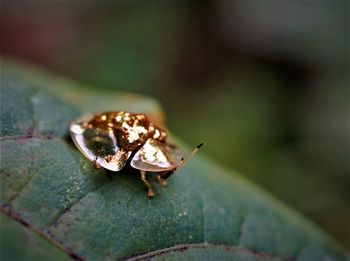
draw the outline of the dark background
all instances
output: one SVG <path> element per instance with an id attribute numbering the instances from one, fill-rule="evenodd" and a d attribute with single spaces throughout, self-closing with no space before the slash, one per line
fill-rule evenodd
<path id="1" fill-rule="evenodd" d="M 349 1 L 238 1 L 1 1 L 1 55 L 29 62 L 98 88 L 137 92 L 158 98 L 165 110 L 169 129 L 193 147 L 203 141 L 205 146 L 202 152 L 264 187 L 268 191 L 308 216 L 345 245 L 350 246 L 350 216 L 349 109 Z"/>

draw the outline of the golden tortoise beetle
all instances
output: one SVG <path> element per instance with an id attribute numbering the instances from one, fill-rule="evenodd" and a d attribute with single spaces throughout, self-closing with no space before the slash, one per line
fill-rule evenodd
<path id="1" fill-rule="evenodd" d="M 94 114 L 86 114 L 76 119 L 71 123 L 70 128 L 71 137 L 78 148 L 84 155 L 98 167 L 102 167 L 111 171 L 120 171 L 131 157 L 130 166 L 141 171 L 141 179 L 148 188 L 148 197 L 154 197 L 154 192 L 150 183 L 146 178 L 146 172 L 156 172 L 158 181 L 163 187 L 168 185 L 166 179 L 176 170 L 184 166 L 185 161 L 182 152 L 174 145 L 167 143 L 167 133 L 162 129 L 151 122 L 145 114 L 137 114 L 122 111 L 108 112 Z M 190 156 L 192 157 L 203 144 L 199 144 Z"/>

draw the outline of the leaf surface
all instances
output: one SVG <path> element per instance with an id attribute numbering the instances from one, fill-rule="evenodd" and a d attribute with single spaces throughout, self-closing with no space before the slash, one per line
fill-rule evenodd
<path id="1" fill-rule="evenodd" d="M 138 171 L 128 167 L 117 173 L 96 169 L 75 147 L 68 136 L 68 127 L 71 120 L 84 112 L 111 109 L 120 109 L 147 113 L 160 122 L 162 118 L 158 105 L 153 99 L 120 93 L 101 93 L 96 89 L 80 86 L 53 76 L 48 76 L 24 67 L 8 64 L 5 68 L 1 81 L 1 168 L 0 175 L 1 200 L 2 218 L 1 248 L 16 245 L 17 239 L 23 237 L 23 229 L 29 232 L 29 236 L 35 235 L 36 240 L 23 243 L 29 249 L 43 249 L 45 255 L 46 244 L 53 246 L 52 256 L 59 259 L 62 254 L 84 260 L 111 260 L 142 257 L 145 253 L 164 250 L 165 254 L 155 256 L 155 260 L 208 259 L 218 257 L 232 260 L 319 260 L 323 259 L 342 260 L 346 258 L 343 250 L 325 234 L 312 224 L 236 174 L 232 174 L 201 155 L 196 156 L 186 167 L 169 179 L 169 187 L 163 190 L 151 175 L 157 197 L 150 200 L 146 196 L 146 188 L 140 180 Z M 165 251 L 177 245 L 188 245 L 185 251 Z M 14 232 L 7 230 L 11 226 L 15 227 Z M 7 241 L 2 237 L 11 234 Z"/>

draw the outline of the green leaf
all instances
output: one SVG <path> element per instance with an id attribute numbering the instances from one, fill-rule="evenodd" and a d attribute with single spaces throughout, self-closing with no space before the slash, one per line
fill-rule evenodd
<path id="1" fill-rule="evenodd" d="M 1 243 L 0 260 L 54 260 L 61 261 L 70 260 L 68 255 L 64 251 L 60 251 L 56 246 L 50 239 L 43 236 L 37 231 L 38 233 L 34 232 L 30 229 L 27 228 L 28 224 L 24 223 L 20 223 L 14 222 L 7 216 L 1 213 L 0 214 L 1 220 L 0 224 L 1 238 Z"/>
<path id="2" fill-rule="evenodd" d="M 229 260 L 234 260 L 238 261 L 242 260 L 247 261 L 277 260 L 281 260 L 280 258 L 272 255 L 266 255 L 259 253 L 243 248 L 239 247 L 219 245 L 209 244 L 193 244 L 189 245 L 180 245 L 162 250 L 158 251 L 151 252 L 147 254 L 130 259 L 133 260 L 147 260 L 158 261 L 165 260 L 169 261 L 174 260 L 218 260 L 222 261 Z"/>
<path id="3" fill-rule="evenodd" d="M 80 86 L 54 76 L 40 73 L 29 68 L 7 63 L 1 79 L 1 163 L 0 180 L 2 212 L 8 216 L 1 217 L 1 249 L 7 249 L 6 259 L 19 254 L 18 260 L 27 260 L 36 255 L 46 255 L 50 246 L 56 250 L 50 252 L 51 258 L 61 259 L 62 253 L 85 260 L 111 260 L 134 257 L 144 258 L 143 254 L 157 251 L 152 258 L 169 260 L 188 259 L 200 260 L 207 259 L 257 260 L 293 259 L 298 260 L 318 260 L 323 259 L 342 260 L 346 258 L 343 249 L 316 227 L 303 218 L 236 174 L 222 168 L 199 154 L 183 169 L 169 179 L 169 187 L 164 189 L 155 183 L 151 175 L 157 197 L 147 199 L 145 185 L 140 181 L 139 172 L 129 167 L 118 173 L 108 172 L 102 169 L 97 170 L 75 147 L 68 136 L 68 126 L 71 120 L 81 113 L 91 111 L 124 109 L 136 112 L 146 112 L 159 122 L 162 117 L 158 104 L 152 99 L 121 93 L 100 91 L 84 86 Z M 20 239 L 23 244 L 19 252 L 16 246 Z M 182 252 L 177 245 L 186 245 L 186 249 Z M 35 237 L 35 240 L 26 240 L 25 237 Z"/>

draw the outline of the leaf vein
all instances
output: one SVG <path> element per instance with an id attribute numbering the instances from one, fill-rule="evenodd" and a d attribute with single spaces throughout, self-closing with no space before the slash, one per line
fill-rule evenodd
<path id="1" fill-rule="evenodd" d="M 178 245 L 171 247 L 147 253 L 142 255 L 136 256 L 129 258 L 123 260 L 128 261 L 135 261 L 150 260 L 153 258 L 166 255 L 171 253 L 178 252 L 182 252 L 191 249 L 200 249 L 213 248 L 220 249 L 227 252 L 234 254 L 241 252 L 248 253 L 254 256 L 261 258 L 281 260 L 289 260 L 291 259 L 286 259 L 278 255 L 269 254 L 256 251 L 246 248 L 238 246 L 227 245 L 208 243 L 202 244 L 186 244 Z"/>
<path id="2" fill-rule="evenodd" d="M 30 223 L 22 218 L 20 214 L 14 211 L 13 210 L 10 205 L 6 205 L 0 204 L 0 211 L 11 218 L 13 220 L 18 222 L 22 225 L 27 229 L 36 234 L 42 237 L 50 242 L 56 247 L 65 253 L 69 256 L 74 260 L 81 261 L 85 260 L 69 248 L 65 246 L 50 236 L 49 234 L 42 230 L 34 226 Z"/>

